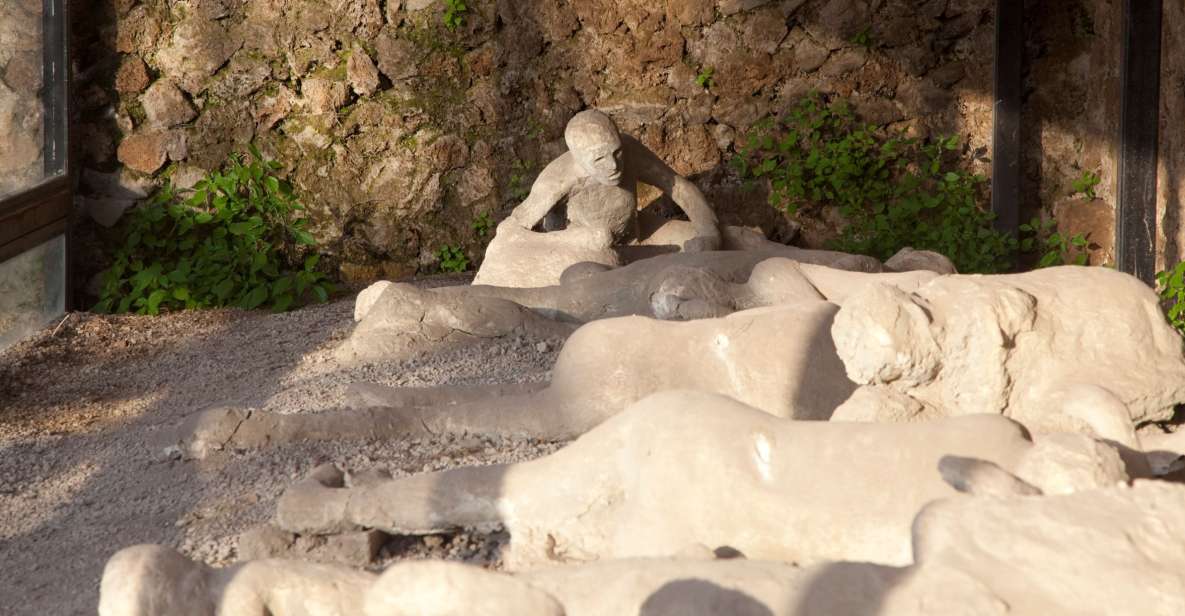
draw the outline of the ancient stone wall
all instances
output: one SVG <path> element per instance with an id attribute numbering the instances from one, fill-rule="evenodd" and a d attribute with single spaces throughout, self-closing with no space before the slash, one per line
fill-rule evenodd
<path id="1" fill-rule="evenodd" d="M 602 108 L 703 188 L 727 222 L 760 225 L 775 238 L 816 246 L 834 233 L 838 219 L 790 221 L 765 204 L 765 194 L 743 190 L 725 166 L 734 140 L 758 118 L 780 110 L 812 88 L 849 97 L 871 122 L 925 132 L 961 134 L 977 172 L 990 166 L 992 12 L 991 0 L 715 0 L 472 1 L 463 26 L 452 32 L 443 25 L 444 2 L 427 0 L 101 0 L 75 8 L 80 120 L 75 132 L 84 168 L 123 176 L 84 175 L 84 190 L 97 217 L 107 220 L 166 176 L 183 185 L 219 163 L 228 152 L 254 140 L 283 162 L 313 210 L 317 234 L 348 280 L 394 277 L 434 266 L 434 251 L 444 244 L 461 245 L 475 261 L 485 241 L 470 225 L 482 213 L 496 221 L 524 196 L 539 168 L 562 149 L 562 124 L 572 113 L 589 105 Z M 1092 263 L 1113 261 L 1121 15 L 1117 0 L 1076 0 L 1027 5 L 1026 97 L 1024 107 L 1025 192 L 1022 216 L 1056 216 L 1062 233 L 1089 235 Z M 1173 125 L 1185 115 L 1185 83 L 1181 78 L 1182 7 L 1168 2 L 1165 21 L 1160 212 L 1163 261 L 1171 263 L 1183 257 L 1180 195 L 1185 188 L 1185 150 Z M 1089 172 L 1101 178 L 1093 199 L 1073 191 L 1073 181 Z M 0 89 L 0 123 L 12 96 Z M 711 70 L 709 88 L 696 82 Z"/>
<path id="2" fill-rule="evenodd" d="M 813 88 L 851 98 L 859 112 L 876 123 L 925 132 L 962 133 L 979 171 L 986 171 L 991 119 L 992 2 L 988 0 L 782 0 L 669 0 L 659 3 L 636 0 L 471 0 L 462 26 L 452 31 L 443 25 L 444 3 L 427 0 L 104 0 L 76 8 L 77 101 L 81 118 L 75 132 L 84 168 L 83 187 L 97 212 L 109 211 L 113 183 L 140 194 L 167 176 L 183 186 L 219 164 L 229 152 L 253 140 L 283 163 L 310 207 L 317 234 L 348 280 L 394 277 L 433 265 L 433 253 L 443 244 L 461 245 L 476 259 L 485 240 L 472 230 L 473 219 L 487 212 L 495 222 L 521 200 L 541 166 L 563 150 L 562 128 L 572 113 L 589 106 L 600 107 L 703 188 L 727 222 L 759 225 L 776 238 L 788 239 L 798 227 L 767 205 L 761 191 L 744 191 L 725 167 L 733 141 L 760 117 L 776 112 Z M 834 233 L 835 220 L 801 221 L 801 241 L 812 246 Z M 121 172 L 119 183 L 96 172 Z M 710 72 L 708 87 L 696 82 Z"/>

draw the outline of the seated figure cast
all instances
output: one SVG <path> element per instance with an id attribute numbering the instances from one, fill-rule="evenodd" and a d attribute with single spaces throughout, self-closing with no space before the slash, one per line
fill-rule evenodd
<path id="1" fill-rule="evenodd" d="M 632 137 L 620 134 L 611 119 L 599 110 L 586 110 L 575 115 L 566 126 L 565 139 L 569 151 L 549 163 L 533 184 L 529 195 L 499 227 L 474 282 L 479 284 L 514 287 L 534 287 L 558 284 L 562 272 L 573 264 L 587 261 L 614 267 L 621 262 L 613 247 L 638 241 L 637 185 L 639 181 L 659 188 L 688 216 L 694 236 L 683 242 L 682 249 L 689 252 L 718 249 L 722 241 L 715 214 L 700 191 L 692 183 L 676 173 L 645 146 Z M 568 228 L 544 233 L 531 230 L 556 206 L 566 199 Z"/>

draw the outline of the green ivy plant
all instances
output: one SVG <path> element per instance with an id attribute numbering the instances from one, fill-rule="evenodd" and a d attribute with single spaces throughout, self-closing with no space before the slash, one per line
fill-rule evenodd
<path id="1" fill-rule="evenodd" d="M 221 172 L 213 172 L 194 185 L 192 195 L 182 198 L 169 182 L 144 205 L 132 211 L 122 227 L 122 239 L 111 266 L 104 273 L 100 297 L 94 312 L 156 314 L 163 310 L 188 309 L 230 306 L 252 309 L 265 305 L 282 312 L 304 301 L 309 294 L 324 302 L 334 288 L 317 268 L 319 257 L 316 253 L 300 256 L 316 243 L 306 229 L 307 221 L 290 185 L 274 174 L 281 168 L 276 161 L 266 161 L 253 145 L 251 162 L 233 153 Z"/>
<path id="2" fill-rule="evenodd" d="M 1185 334 L 1185 262 L 1180 262 L 1170 269 L 1157 273 L 1156 278 L 1159 294 L 1166 307 L 1166 315 L 1170 323 L 1179 331 Z"/>
<path id="3" fill-rule="evenodd" d="M 873 49 L 874 43 L 871 31 L 871 27 L 866 27 L 858 33 L 851 39 L 851 43 L 869 50 Z"/>
<path id="4" fill-rule="evenodd" d="M 453 273 L 458 273 L 466 271 L 469 267 L 469 262 L 468 258 L 460 246 L 444 245 L 437 251 L 436 255 L 439 261 L 441 271 Z"/>
<path id="5" fill-rule="evenodd" d="M 1034 218 L 1028 223 L 1020 225 L 1019 229 L 1022 235 L 1020 247 L 1023 252 L 1029 253 L 1041 251 L 1041 256 L 1036 267 L 1041 268 L 1064 265 L 1076 265 L 1083 266 L 1088 264 L 1088 255 L 1086 251 L 1089 246 L 1089 240 L 1085 235 L 1080 233 L 1071 237 L 1056 231 L 1056 221 L 1052 219 L 1042 221 L 1038 218 Z"/>
<path id="6" fill-rule="evenodd" d="M 847 223 L 831 246 L 835 249 L 887 259 L 903 247 L 936 251 L 949 257 L 962 272 L 992 273 L 1010 269 L 1017 246 L 1016 238 L 993 229 L 994 215 L 982 208 L 986 179 L 958 167 L 960 146 L 956 136 L 921 141 L 858 121 L 842 98 L 832 101 L 812 92 L 781 118 L 765 118 L 746 134 L 730 164 L 744 179 L 768 182 L 770 204 L 794 216 L 801 210 L 836 207 Z"/>
<path id="7" fill-rule="evenodd" d="M 488 236 L 493 228 L 493 224 L 488 212 L 484 212 L 476 216 L 471 225 L 471 227 L 478 238 L 484 238 Z"/>
<path id="8" fill-rule="evenodd" d="M 525 162 L 520 159 L 516 159 L 512 165 L 508 188 L 509 196 L 513 201 L 520 202 L 530 195 L 530 186 L 528 182 L 529 175 L 533 170 L 534 165 L 529 162 Z"/>
<path id="9" fill-rule="evenodd" d="M 1099 185 L 1101 181 L 1100 176 L 1088 170 L 1084 171 L 1083 175 L 1073 181 L 1071 195 L 1084 194 L 1088 199 L 1093 200 L 1097 198 L 1095 187 Z"/>
<path id="10" fill-rule="evenodd" d="M 468 7 L 465 0 L 445 0 L 445 8 L 443 17 L 443 21 L 445 25 L 449 30 L 453 30 L 464 25 L 465 21 L 465 15 L 468 11 Z"/>
<path id="11" fill-rule="evenodd" d="M 544 126 L 536 118 L 532 117 L 528 119 L 526 136 L 530 139 L 535 140 L 539 139 L 544 134 Z"/>
<path id="12" fill-rule="evenodd" d="M 695 80 L 696 84 L 705 89 L 711 89 L 713 82 L 714 68 L 710 67 L 703 67 L 700 71 Z"/>

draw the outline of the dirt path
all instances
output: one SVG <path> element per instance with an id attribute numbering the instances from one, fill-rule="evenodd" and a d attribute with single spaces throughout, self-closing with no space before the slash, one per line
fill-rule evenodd
<path id="1" fill-rule="evenodd" d="M 0 614 L 59 615 L 95 613 L 102 564 L 118 549 L 139 543 L 163 543 L 216 566 L 234 562 L 237 533 L 269 519 L 281 490 L 319 463 L 332 461 L 353 469 L 380 467 L 398 475 L 457 466 L 527 459 L 555 450 L 559 444 L 519 440 L 436 437 L 383 442 L 297 444 L 256 452 L 238 452 L 204 462 L 171 460 L 157 447 L 162 433 L 186 415 L 213 404 L 229 403 L 284 412 L 323 412 L 340 408 L 344 390 L 354 380 L 400 385 L 466 384 L 547 380 L 558 343 L 544 350 L 538 341 L 517 339 L 482 343 L 460 351 L 409 361 L 342 370 L 331 359 L 329 351 L 351 331 L 353 297 L 284 314 L 220 310 L 147 317 L 73 314 L 53 333 L 54 327 L 0 354 L 0 599 Z M 390 547 L 394 558 L 422 554 L 486 561 L 496 558 L 489 541 L 464 535 Z"/>

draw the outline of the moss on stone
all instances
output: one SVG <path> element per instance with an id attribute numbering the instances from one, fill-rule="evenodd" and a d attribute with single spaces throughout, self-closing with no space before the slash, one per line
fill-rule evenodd
<path id="1" fill-rule="evenodd" d="M 484 140 L 491 141 L 496 137 L 497 133 L 493 126 L 487 124 L 485 125 L 470 125 L 465 128 L 462 136 L 467 146 L 471 148 L 478 142 Z"/>
<path id="2" fill-rule="evenodd" d="M 135 99 L 124 102 L 124 110 L 137 126 L 143 125 L 147 120 L 146 113 L 139 99 Z"/>
<path id="3" fill-rule="evenodd" d="M 357 112 L 358 108 L 357 100 L 344 106 L 336 110 L 339 122 L 348 123 L 352 115 Z"/>
<path id="4" fill-rule="evenodd" d="M 156 176 L 158 180 L 169 180 L 175 173 L 180 165 L 176 161 L 171 161 L 162 170 L 158 172 Z"/>
<path id="5" fill-rule="evenodd" d="M 410 133 L 400 138 L 398 143 L 400 147 L 402 147 L 411 152 L 415 151 L 419 145 L 419 141 L 415 133 Z"/>
<path id="6" fill-rule="evenodd" d="M 331 67 L 319 66 L 308 74 L 305 78 L 315 78 L 333 81 L 347 81 L 347 65 L 344 60 Z"/>
<path id="7" fill-rule="evenodd" d="M 226 101 L 220 97 L 211 93 L 207 93 L 206 97 L 203 99 L 200 109 L 204 111 L 215 109 L 225 105 Z"/>
<path id="8" fill-rule="evenodd" d="M 446 36 L 434 26 L 416 26 L 400 28 L 399 35 L 411 42 L 421 53 L 420 60 L 432 54 L 446 54 L 460 61 L 464 57 L 466 50 L 459 42 Z"/>

